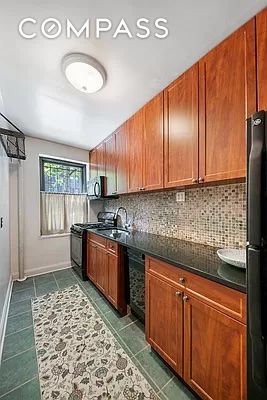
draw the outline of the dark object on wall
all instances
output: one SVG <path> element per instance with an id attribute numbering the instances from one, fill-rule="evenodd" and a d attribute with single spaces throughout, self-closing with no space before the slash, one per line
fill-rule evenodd
<path id="1" fill-rule="evenodd" d="M 22 131 L 18 128 L 6 117 L 1 113 L 0 112 L 0 116 L 7 121 L 10 125 L 14 127 L 17 131 L 13 131 L 8 129 L 5 129 L 0 127 L 0 139 L 8 157 L 17 159 L 24 160 L 26 159 L 25 146 L 25 136 Z"/>

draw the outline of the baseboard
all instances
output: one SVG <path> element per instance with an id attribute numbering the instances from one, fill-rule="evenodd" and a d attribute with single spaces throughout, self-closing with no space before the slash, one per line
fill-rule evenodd
<path id="1" fill-rule="evenodd" d="M 10 276 L 10 280 L 9 281 L 7 290 L 4 304 L 0 324 L 0 363 L 1 365 L 3 347 L 4 343 L 5 334 L 7 322 L 8 315 L 10 302 L 12 290 L 13 283 L 12 278 L 12 276 Z"/>
<path id="2" fill-rule="evenodd" d="M 66 269 L 71 268 L 71 266 L 70 262 L 62 262 L 64 263 L 60 263 L 46 266 L 33 268 L 34 269 L 25 270 L 25 276 L 27 277 L 39 275 Z M 18 279 L 18 274 L 13 274 L 13 278 L 14 280 Z"/>

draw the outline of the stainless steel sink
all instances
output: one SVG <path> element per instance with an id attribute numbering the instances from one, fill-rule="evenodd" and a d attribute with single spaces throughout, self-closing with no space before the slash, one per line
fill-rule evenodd
<path id="1" fill-rule="evenodd" d="M 129 235 L 130 233 L 130 232 L 123 228 L 108 228 L 106 229 L 100 229 L 98 230 L 102 232 L 107 235 L 113 238 L 117 238 Z"/>
<path id="2" fill-rule="evenodd" d="M 129 233 L 127 230 L 121 229 L 112 229 L 110 234 L 109 235 L 109 236 L 114 238 L 119 237 L 126 235 L 126 236 L 130 234 Z"/>

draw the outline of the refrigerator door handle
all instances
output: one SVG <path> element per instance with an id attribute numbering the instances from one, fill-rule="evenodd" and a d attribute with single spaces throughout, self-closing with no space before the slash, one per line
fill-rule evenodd
<path id="1" fill-rule="evenodd" d="M 248 157 L 248 188 L 247 186 L 248 194 L 248 241 L 250 245 L 257 246 L 261 246 L 262 233 L 261 228 L 261 221 L 262 215 L 261 211 L 262 207 L 262 166 L 264 146 L 265 126 L 265 111 L 261 111 L 254 114 L 252 118 L 247 123 L 252 125 L 248 128 L 248 132 L 251 136 L 247 141 L 250 142 L 250 149 Z"/>
<path id="2" fill-rule="evenodd" d="M 266 387 L 266 369 L 265 346 L 263 335 L 262 316 L 262 307 L 261 284 L 261 250 L 249 247 L 247 249 L 248 275 L 248 331 L 251 341 L 251 360 L 247 360 L 251 362 L 252 378 L 255 384 L 260 387 Z"/>

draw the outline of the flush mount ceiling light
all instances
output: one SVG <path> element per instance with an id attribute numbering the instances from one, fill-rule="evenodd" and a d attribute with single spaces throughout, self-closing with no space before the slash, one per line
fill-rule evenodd
<path id="1" fill-rule="evenodd" d="M 106 74 L 105 70 L 101 64 L 97 60 L 92 57 L 85 54 L 77 53 L 69 54 L 64 57 L 62 61 L 62 68 L 65 75 L 70 84 L 80 91 L 86 93 L 94 93 L 100 90 L 104 85 L 106 81 Z"/>

